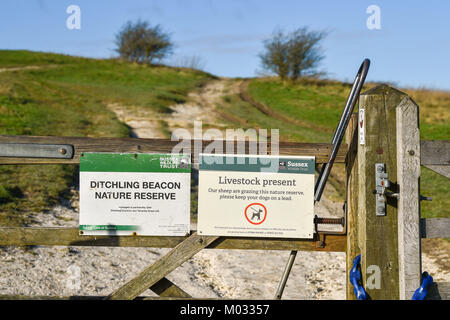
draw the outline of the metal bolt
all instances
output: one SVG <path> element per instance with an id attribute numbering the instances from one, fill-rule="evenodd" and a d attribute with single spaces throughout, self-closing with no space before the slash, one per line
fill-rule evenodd
<path id="1" fill-rule="evenodd" d="M 415 151 L 414 150 L 410 150 L 408 151 L 409 155 L 413 156 L 415 153 Z"/>
<path id="2" fill-rule="evenodd" d="M 316 217 L 315 220 L 316 223 L 321 224 L 325 224 L 330 225 L 334 224 L 336 225 L 340 225 L 344 226 L 345 222 L 345 219 L 343 218 L 322 218 Z"/>
<path id="3" fill-rule="evenodd" d="M 68 151 L 64 148 L 62 148 L 59 150 L 62 155 L 65 155 L 67 152 Z"/>

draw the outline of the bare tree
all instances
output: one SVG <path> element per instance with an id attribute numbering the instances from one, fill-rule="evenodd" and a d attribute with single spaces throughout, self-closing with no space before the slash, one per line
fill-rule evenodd
<path id="1" fill-rule="evenodd" d="M 276 74 L 280 77 L 281 80 L 285 80 L 288 76 L 289 72 L 289 62 L 288 58 L 289 46 L 289 39 L 280 29 L 274 32 L 271 38 L 264 41 L 265 52 L 259 55 L 260 57 L 263 69 L 267 70 Z"/>
<path id="2" fill-rule="evenodd" d="M 160 60 L 172 53 L 173 47 L 169 34 L 163 32 L 160 25 L 150 26 L 148 22 L 139 21 L 135 23 L 128 21 L 116 35 L 116 50 L 119 54 L 121 58 L 139 63 L 145 63 L 150 64 L 156 60 Z"/>
<path id="3" fill-rule="evenodd" d="M 313 74 L 317 73 L 317 67 L 324 57 L 321 53 L 321 48 L 319 47 L 319 43 L 326 35 L 326 33 L 322 31 L 310 31 L 305 27 L 294 30 L 289 36 L 289 41 L 288 58 L 290 66 L 290 78 L 295 81 L 299 76 L 306 74 Z"/>
<path id="4" fill-rule="evenodd" d="M 262 65 L 264 69 L 272 72 L 278 75 L 281 80 L 286 80 L 288 77 L 295 81 L 299 77 L 306 74 L 316 74 L 319 63 L 324 58 L 321 54 L 321 49 L 319 46 L 320 41 L 326 36 L 326 32 L 320 31 L 310 31 L 305 27 L 297 29 L 290 33 L 286 33 L 281 30 L 276 30 L 273 34 L 271 38 L 264 41 L 264 47 L 265 51 L 260 55 Z"/>

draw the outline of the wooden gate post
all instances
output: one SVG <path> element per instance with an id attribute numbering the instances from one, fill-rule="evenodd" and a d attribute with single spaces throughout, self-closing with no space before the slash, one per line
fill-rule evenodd
<path id="1" fill-rule="evenodd" d="M 348 125 L 346 133 L 346 142 L 348 146 L 348 151 L 346 161 L 346 188 L 347 192 L 346 199 L 346 215 L 347 241 L 346 264 L 346 296 L 347 300 L 355 300 L 356 298 L 353 291 L 353 287 L 349 279 L 349 273 L 353 265 L 353 259 L 361 253 L 358 244 L 358 166 L 357 162 L 358 140 L 358 114 L 353 114 Z"/>
<path id="2" fill-rule="evenodd" d="M 421 157 L 419 123 L 419 107 L 409 98 L 403 100 L 401 104 L 396 108 L 397 136 L 397 171 L 398 183 L 400 187 L 398 205 L 398 228 L 399 250 L 399 280 L 400 300 L 411 299 L 416 289 L 420 286 L 421 270 L 420 220 L 420 169 Z"/>
<path id="3" fill-rule="evenodd" d="M 410 269 L 410 261 L 417 261 L 417 255 L 420 249 L 417 245 L 419 238 L 418 186 L 417 171 L 411 175 L 412 170 L 398 165 L 398 161 L 404 163 L 406 157 L 413 157 L 407 159 L 417 168 L 417 158 L 420 166 L 420 141 L 416 141 L 418 137 L 418 121 L 413 119 L 413 114 L 417 114 L 417 107 L 411 99 L 406 94 L 386 85 L 380 85 L 361 94 L 359 110 L 364 109 L 364 119 L 359 118 L 361 131 L 361 125 L 363 130 L 358 152 L 358 171 L 359 175 L 358 190 L 358 241 L 362 256 L 361 267 L 364 288 L 371 299 L 410 299 L 410 290 L 414 287 L 418 287 L 420 280 L 420 264 Z M 386 191 L 394 196 L 386 196 L 386 206 L 385 215 L 376 215 L 376 196 L 375 163 L 383 163 L 391 185 Z M 400 114 L 400 127 L 398 127 L 396 114 Z M 404 248 L 408 241 L 413 241 L 414 245 Z M 405 136 L 413 133 L 414 137 L 410 140 Z M 395 195 L 400 193 L 401 199 L 400 204 Z M 397 155 L 398 147 L 402 152 L 399 159 Z M 404 137 L 400 140 L 400 146 L 397 139 L 398 135 Z M 413 190 L 410 197 L 405 194 Z M 400 213 L 398 209 L 399 203 L 402 208 Z"/>

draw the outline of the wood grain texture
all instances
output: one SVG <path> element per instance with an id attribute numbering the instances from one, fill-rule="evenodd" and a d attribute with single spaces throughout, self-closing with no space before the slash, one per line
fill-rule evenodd
<path id="1" fill-rule="evenodd" d="M 12 295 L 0 295 L 0 300 L 105 300 L 106 296 L 41 296 Z M 427 296 L 425 300 L 450 300 L 450 283 L 442 282 L 435 282 L 429 287 Z M 223 299 L 204 298 L 198 297 L 194 298 L 190 297 L 186 298 L 180 297 L 152 297 L 140 296 L 135 298 L 135 300 L 200 300 L 225 300 Z"/>
<path id="2" fill-rule="evenodd" d="M 426 167 L 439 174 L 444 176 L 445 177 L 450 179 L 450 165 L 423 165 Z"/>
<path id="3" fill-rule="evenodd" d="M 200 236 L 195 233 L 189 237 L 151 265 L 145 269 L 136 277 L 131 280 L 108 296 L 108 300 L 127 300 L 134 299 L 147 289 L 178 267 L 212 242 L 218 238 L 213 236 Z"/>
<path id="4" fill-rule="evenodd" d="M 421 140 L 421 165 L 445 165 L 450 166 L 450 140 Z"/>
<path id="5" fill-rule="evenodd" d="M 437 140 L 433 141 L 421 140 L 421 164 L 437 173 L 446 177 L 450 179 L 450 140 Z"/>
<path id="6" fill-rule="evenodd" d="M 420 161 L 421 157 L 419 123 L 419 108 L 410 97 L 403 99 L 396 109 L 397 135 L 397 182 L 399 186 L 398 213 L 398 243 L 399 265 L 399 296 L 401 300 L 409 300 L 413 295 L 415 290 L 420 286 L 421 280 L 421 252 L 419 227 L 420 219 L 420 202 L 419 198 L 420 172 Z"/>
<path id="7" fill-rule="evenodd" d="M 428 293 L 425 300 L 450 300 L 450 283 L 448 282 L 433 282 L 428 289 Z"/>
<path id="8" fill-rule="evenodd" d="M 388 198 L 386 206 L 386 216 L 376 216 L 375 191 L 375 163 L 384 163 L 389 177 L 392 182 L 392 188 L 388 191 L 396 192 L 397 174 L 396 145 L 396 108 L 407 95 L 386 85 L 380 85 L 361 94 L 359 109 L 365 109 L 365 145 L 359 145 L 358 160 L 359 181 L 358 186 L 358 208 L 359 212 L 358 225 L 358 235 L 362 258 L 361 265 L 363 284 L 370 298 L 375 300 L 382 299 L 395 300 L 399 299 L 398 233 L 397 202 L 395 198 Z M 374 268 L 380 269 L 379 286 L 377 281 L 371 281 L 376 279 Z"/>
<path id="9" fill-rule="evenodd" d="M 149 288 L 153 291 L 153 292 L 157 294 L 161 297 L 187 298 L 191 298 L 191 296 L 183 290 L 166 278 L 164 277 Z"/>
<path id="10" fill-rule="evenodd" d="M 353 260 L 360 252 L 358 244 L 358 190 L 358 171 L 357 154 L 359 141 L 358 134 L 358 114 L 353 114 L 348 125 L 346 136 L 346 141 L 349 146 L 346 162 L 346 174 L 347 210 L 346 214 L 347 242 L 346 269 L 346 294 L 347 300 L 355 300 L 356 298 L 353 292 L 353 287 L 349 280 L 348 275 L 353 265 Z"/>
<path id="11" fill-rule="evenodd" d="M 421 238 L 450 238 L 450 218 L 421 218 L 420 221 L 420 230 Z"/>
<path id="12" fill-rule="evenodd" d="M 91 236 L 79 235 L 79 230 L 75 228 L 51 227 L 28 227 L 24 228 L 18 227 L 0 227 L 0 246 L 26 246 L 30 245 L 55 246 L 92 246 L 115 247 L 146 247 L 173 248 L 185 240 L 187 237 L 168 237 L 146 236 Z M 208 249 L 230 249 L 253 250 L 285 250 L 339 252 L 346 252 L 346 235 L 326 235 L 326 246 L 323 248 L 316 247 L 316 241 L 309 239 L 286 239 L 235 237 L 221 237 L 206 247 Z"/>
<path id="13" fill-rule="evenodd" d="M 193 164 L 198 162 L 198 153 L 211 143 L 211 141 L 203 140 L 185 140 L 181 145 L 179 141 L 172 141 L 169 139 L 149 139 L 127 138 L 99 138 L 77 137 L 62 137 L 12 136 L 0 136 L 0 143 L 30 143 L 53 144 L 66 144 L 74 146 L 74 157 L 70 159 L 21 158 L 4 157 L 0 157 L 0 164 L 78 164 L 80 155 L 85 152 L 112 152 L 135 153 L 151 152 L 152 153 L 171 153 L 176 145 L 178 150 L 182 149 L 185 153 L 192 153 Z M 332 148 L 331 144 L 323 143 L 309 143 L 279 142 L 279 151 L 280 155 L 293 155 L 316 156 L 316 163 L 322 163 L 327 162 Z M 239 141 L 230 143 L 234 151 L 229 153 L 235 153 L 242 148 L 245 154 L 249 154 L 250 147 L 249 142 Z M 347 144 L 342 144 L 340 148 L 336 159 L 336 163 L 344 163 L 347 151 Z M 266 146 L 260 149 L 270 154 L 272 151 L 272 146 L 270 140 Z M 226 146 L 229 141 L 223 141 L 222 148 L 224 152 L 228 150 Z"/>
<path id="14" fill-rule="evenodd" d="M 334 252 L 346 252 L 346 235 L 323 234 L 319 233 L 325 242 L 325 247 L 321 248 L 317 246 L 317 239 L 284 239 L 262 238 L 245 238 L 221 237 L 206 248 L 225 249 L 263 250 L 280 250 L 311 251 Z"/>
<path id="15" fill-rule="evenodd" d="M 0 295 L 0 300 L 87 300 L 91 301 L 98 300 L 105 300 L 108 296 L 52 296 L 46 295 L 42 296 L 38 295 L 33 296 L 19 295 Z M 182 297 L 148 296 L 139 296 L 133 300 L 157 300 L 155 301 L 162 300 L 218 300 L 220 299 L 202 298 Z"/>

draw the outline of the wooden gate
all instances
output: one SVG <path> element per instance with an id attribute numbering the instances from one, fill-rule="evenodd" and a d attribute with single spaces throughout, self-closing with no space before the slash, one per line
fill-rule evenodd
<path id="1" fill-rule="evenodd" d="M 449 219 L 420 219 L 420 195 L 419 190 L 420 164 L 425 165 L 449 177 L 450 159 L 449 141 L 420 141 L 418 126 L 418 107 L 407 95 L 387 86 L 380 86 L 362 94 L 360 98 L 360 109 L 365 109 L 365 143 L 361 146 L 358 114 L 354 114 L 347 130 L 347 144 L 342 144 L 335 162 L 346 164 L 347 203 L 344 215 L 345 225 L 343 234 L 317 232 L 313 239 L 285 239 L 201 236 L 194 232 L 185 237 L 123 236 L 80 236 L 78 228 L 40 227 L 0 227 L 0 246 L 92 246 L 173 248 L 169 252 L 144 270 L 136 277 L 110 294 L 106 299 L 133 299 L 149 288 L 162 298 L 192 298 L 189 294 L 166 278 L 168 274 L 203 249 L 291 250 L 300 251 L 334 251 L 347 253 L 347 272 L 352 266 L 352 260 L 357 254 L 362 253 L 362 273 L 365 288 L 369 265 L 381 266 L 381 289 L 366 289 L 372 299 L 410 299 L 411 291 L 419 287 L 421 270 L 420 261 L 420 237 L 450 237 Z M 0 136 L 0 146 L 13 145 L 19 146 L 68 145 L 73 153 L 64 158 L 1 156 L 0 164 L 20 164 L 24 165 L 43 164 L 59 164 L 76 165 L 84 152 L 169 153 L 178 142 L 165 139 L 102 138 L 12 136 Z M 388 198 L 385 216 L 376 216 L 373 192 L 375 188 L 374 163 L 384 163 L 397 195 L 396 200 Z M 318 165 L 328 162 L 331 144 L 279 142 L 280 155 L 294 155 L 315 156 Z M 191 150 L 199 143 L 204 147 L 211 142 L 190 140 Z M 354 299 L 351 285 L 347 282 L 347 299 Z M 2 298 L 52 299 L 52 297 L 11 297 L 3 296 Z M 85 297 L 53 297 L 58 299 L 89 298 Z M 198 159 L 198 154 L 193 154 L 191 159 Z M 271 151 L 269 142 L 265 150 Z M 246 153 L 250 150 L 246 141 Z"/>

